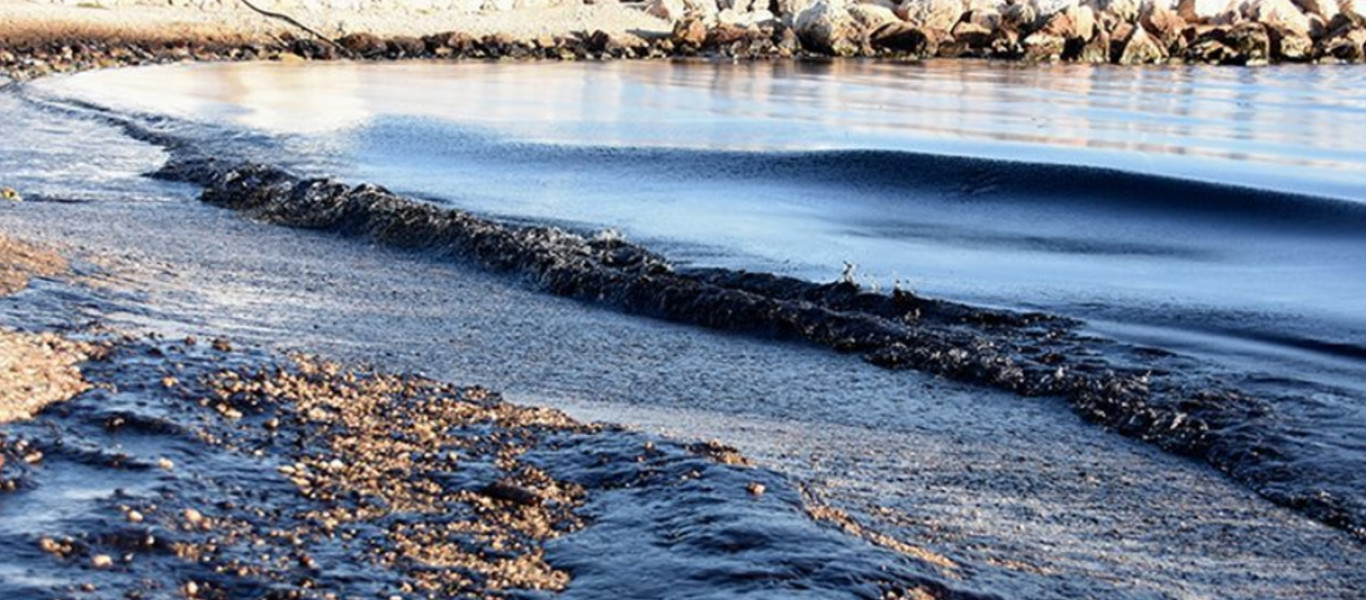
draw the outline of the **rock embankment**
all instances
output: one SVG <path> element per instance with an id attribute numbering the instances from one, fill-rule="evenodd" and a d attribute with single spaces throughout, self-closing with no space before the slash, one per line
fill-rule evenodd
<path id="1" fill-rule="evenodd" d="M 1366 1 L 1351 0 L 1231 0 L 1225 4 L 1203 0 L 1181 0 L 1176 4 L 1128 0 L 906 0 L 898 4 L 891 0 L 780 0 L 767 4 L 741 0 L 652 0 L 637 7 L 654 27 L 621 28 L 622 14 L 598 27 L 591 15 L 568 27 L 535 27 L 523 22 L 514 33 L 490 33 L 482 26 L 424 35 L 386 35 L 362 30 L 323 40 L 300 32 L 265 35 L 229 27 L 213 33 L 191 29 L 121 34 L 119 28 L 0 32 L 0 73 L 14 80 L 92 68 L 192 60 L 475 59 L 499 58 L 569 60 L 639 59 L 696 56 L 755 59 L 804 57 L 963 58 L 1129 64 L 1188 63 L 1255 65 L 1276 62 L 1360 63 L 1366 59 Z M 411 31 L 418 33 L 457 21 L 414 19 Z M 527 10 L 514 14 L 535 22 L 538 12 Z"/>
<path id="2" fill-rule="evenodd" d="M 802 52 L 838 56 L 918 58 L 985 58 L 1096 63 L 1142 64 L 1171 62 L 1252 65 L 1273 62 L 1362 62 L 1366 44 L 1366 6 L 1356 0 L 1298 0 L 1232 0 L 1226 4 L 1181 0 L 1176 4 L 1130 0 L 935 0 L 783 0 L 773 5 L 777 12 L 733 0 L 651 0 L 648 11 L 676 22 L 671 42 L 733 54 L 753 53 L 755 37 L 773 43 L 778 54 Z M 735 46 L 736 41 L 752 40 L 749 46 Z"/>

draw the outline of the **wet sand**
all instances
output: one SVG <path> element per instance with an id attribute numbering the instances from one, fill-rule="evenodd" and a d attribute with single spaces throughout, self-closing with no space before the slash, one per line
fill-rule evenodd
<path id="1" fill-rule="evenodd" d="M 630 578 L 631 570 L 662 570 L 679 561 L 689 567 L 664 581 L 668 594 L 690 586 L 736 598 L 759 592 L 878 598 L 975 598 L 951 584 L 957 565 L 936 553 L 871 532 L 842 512 L 822 506 L 779 473 L 756 467 L 734 449 L 715 441 L 686 445 L 613 427 L 582 424 L 553 409 L 517 406 L 481 386 L 462 387 L 416 375 L 387 374 L 297 354 L 242 347 L 227 339 L 164 338 L 165 327 L 126 323 L 118 315 L 155 307 L 142 286 L 110 284 L 131 272 L 106 272 L 87 260 L 110 265 L 107 254 L 86 249 L 74 273 L 48 268 L 33 289 L 26 280 L 0 295 L 0 552 L 0 593 L 30 597 L 151 598 L 520 597 L 540 591 L 602 598 L 592 583 L 658 597 L 662 580 Z M 65 266 L 57 255 L 2 237 L 11 254 L 0 254 L 16 273 L 33 276 L 34 255 Z M 751 584 L 755 567 L 774 571 L 757 590 Z M 40 324 L 58 330 L 24 334 L 6 329 Z M 118 324 L 149 329 L 144 337 L 117 332 Z M 547 558 L 547 547 L 563 537 L 569 541 Z M 573 585 L 582 572 L 590 585 Z M 135 271 L 146 264 L 118 262 Z M 665 524 L 667 537 L 650 535 Z M 293 344 L 279 337 L 270 346 Z"/>
<path id="2" fill-rule="evenodd" d="M 961 564 L 956 585 L 963 589 L 1031 597 L 1356 597 L 1363 589 L 1363 549 L 1344 534 L 1266 502 L 1200 464 L 1170 456 L 1082 423 L 1058 400 L 1030 400 L 905 372 L 891 372 L 806 346 L 765 342 L 631 317 L 538 293 L 523 283 L 443 261 L 330 236 L 253 223 L 193 200 L 193 189 L 150 187 L 163 198 L 78 204 L 34 201 L 0 215 L 0 229 L 67 247 L 82 262 L 98 258 L 121 291 L 101 310 L 79 309 L 118 327 L 155 330 L 169 337 L 221 335 L 270 348 L 295 349 L 504 390 L 515 401 L 563 406 L 571 413 L 694 438 L 724 438 L 758 461 L 798 478 L 816 496 L 906 543 Z M 640 524 L 627 519 L 548 543 L 546 561 L 580 574 L 565 594 L 593 597 L 624 585 L 583 556 L 629 560 L 602 544 L 612 531 L 624 537 Z M 43 323 L 42 307 L 5 304 L 4 319 Z"/>

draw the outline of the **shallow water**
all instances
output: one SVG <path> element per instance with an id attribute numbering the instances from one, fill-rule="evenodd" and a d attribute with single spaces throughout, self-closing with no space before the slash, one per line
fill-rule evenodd
<path id="1" fill-rule="evenodd" d="M 306 170 L 364 180 L 487 214 L 587 228 L 612 227 L 690 264 L 742 267 L 832 280 L 845 260 L 884 286 L 899 278 L 921 293 L 1084 316 L 1105 333 L 1216 359 L 1284 399 L 1284 427 L 1313 454 L 1289 457 L 1288 468 L 1319 471 L 1361 501 L 1364 415 L 1361 377 L 1363 208 L 1362 106 L 1347 89 L 1362 79 L 1360 70 L 1310 68 L 1253 70 L 1044 68 L 1036 71 L 962 61 L 925 67 L 842 62 L 838 66 L 661 64 L 537 65 L 442 64 L 178 67 L 99 73 L 41 83 L 37 94 L 191 119 L 164 125 L 191 139 Z M 715 342 L 622 323 L 596 334 L 599 320 L 556 304 L 555 324 L 504 310 L 449 332 L 455 348 L 385 340 L 382 333 L 339 321 L 309 345 L 356 344 L 344 352 L 379 353 L 405 366 L 459 365 L 533 403 L 557 399 L 592 416 L 695 435 L 720 435 L 764 448 L 772 431 L 786 432 L 764 458 L 804 477 L 828 478 L 824 487 L 844 500 L 930 514 L 931 523 L 906 526 L 916 535 L 947 529 L 950 547 L 972 554 L 978 542 L 1019 549 L 1037 561 L 1055 547 L 1083 548 L 1044 563 L 1060 575 L 977 574 L 986 589 L 1066 598 L 1070 586 L 1117 595 L 1098 582 L 1137 551 L 1139 569 L 1113 579 L 1126 588 L 1146 569 L 1162 572 L 1134 595 L 1291 595 L 1294 568 L 1275 567 L 1278 584 L 1262 584 L 1235 566 L 1249 550 L 1218 553 L 1217 522 L 1246 509 L 1235 500 L 1207 506 L 1211 473 L 1177 461 L 1122 456 L 1102 438 L 1080 438 L 1067 414 L 1043 409 L 1019 423 L 1009 416 L 1014 400 L 963 388 L 939 398 L 902 374 L 847 373 L 839 359 L 794 358 L 784 349 L 727 340 L 728 360 L 707 357 Z M 398 300 L 349 307 L 296 281 L 256 273 L 251 293 L 214 297 L 248 328 L 299 330 L 319 307 L 351 314 L 391 314 Z M 431 293 L 459 293 L 439 277 L 413 298 L 405 341 L 445 322 Z M 1107 481 L 1097 496 L 1086 473 L 1132 472 L 1147 486 L 1121 508 L 1117 493 L 1133 481 Z M 484 350 L 488 340 L 515 340 L 501 369 L 448 354 Z M 1055 168 L 944 157 L 943 152 L 1086 166 Z M 1274 518 L 1229 536 L 1258 540 L 1280 525 Z M 827 465 L 803 464 L 813 445 L 837 448 Z M 1106 456 L 1096 467 L 1066 461 L 1081 447 Z M 261 308 L 311 299 L 314 303 L 267 317 Z M 905 441 L 895 453 L 858 432 Z M 1144 521 L 1163 530 L 1136 547 Z M 1107 527 L 1120 528 L 1113 546 L 1096 540 Z M 574 356 L 612 356 L 601 364 L 574 364 Z M 1157 179 L 1151 173 L 1183 175 L 1206 183 Z M 1197 574 L 1180 565 L 1214 555 Z M 1002 523 L 1020 523 L 1027 533 L 1009 536 Z M 987 467 L 975 474 L 962 468 L 976 458 Z M 1121 167 L 1141 174 L 1122 175 L 1096 167 Z M 994 515 L 965 514 L 964 503 Z M 1082 473 L 1079 489 L 1063 474 Z M 736 425 L 730 411 L 753 418 Z"/>
<path id="2" fill-rule="evenodd" d="M 1256 365 L 1272 360 L 1352 384 L 1366 357 L 1366 262 L 1360 259 L 1366 247 L 1366 101 L 1353 91 L 1366 84 L 1362 70 L 1321 67 L 1234 70 L 1184 67 L 1139 69 L 1069 66 L 1035 68 L 956 61 L 913 66 L 850 62 L 830 65 L 595 64 L 230 65 L 129 70 L 44 82 L 41 89 L 119 108 L 185 117 L 287 138 L 291 162 L 307 170 L 364 180 L 488 214 L 589 228 L 614 227 L 684 263 L 758 269 L 825 281 L 839 275 L 846 261 L 875 283 L 997 305 L 1038 308 L 1089 318 L 1106 331 Z M 1261 194 L 1112 174 L 1079 165 L 1259 188 Z M 965 156 L 1069 165 L 1055 170 L 944 158 Z"/>

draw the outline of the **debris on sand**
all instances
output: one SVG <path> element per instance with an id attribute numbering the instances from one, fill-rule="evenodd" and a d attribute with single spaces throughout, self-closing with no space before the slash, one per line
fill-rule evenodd
<path id="1" fill-rule="evenodd" d="M 65 271 L 69 268 L 66 260 L 54 253 L 0 235 L 0 296 L 12 294 L 27 288 L 31 276 L 51 276 Z"/>
<path id="2" fill-rule="evenodd" d="M 72 341 L 51 333 L 31 334 L 0 330 L 0 424 L 28 419 L 48 405 L 66 400 L 90 388 L 77 365 L 99 354 L 100 349 L 90 344 Z"/>

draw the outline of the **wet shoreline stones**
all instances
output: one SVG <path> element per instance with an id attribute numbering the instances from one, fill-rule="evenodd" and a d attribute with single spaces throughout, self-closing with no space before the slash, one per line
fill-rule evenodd
<path id="1" fill-rule="evenodd" d="M 0 425 L 0 485 L 0 504 L 44 506 L 53 515 L 0 532 L 10 565 L 33 576 L 0 584 L 16 597 L 163 598 L 545 598 L 571 584 L 576 569 L 616 569 L 620 565 L 598 555 L 600 541 L 591 535 L 572 552 L 549 543 L 623 516 L 653 515 L 634 535 L 653 536 L 651 524 L 666 523 L 671 536 L 650 549 L 681 554 L 702 563 L 737 560 L 730 536 L 742 536 L 766 560 L 761 567 L 799 572 L 807 557 L 763 536 L 772 534 L 787 543 L 816 543 L 857 564 L 832 566 L 831 582 L 866 591 L 850 597 L 893 597 L 916 590 L 935 598 L 985 598 L 957 588 L 936 570 L 958 566 L 935 553 L 844 521 L 818 518 L 831 510 L 798 491 L 781 475 L 750 465 L 733 449 L 715 442 L 690 446 L 609 426 L 580 423 L 553 409 L 513 405 L 483 387 L 454 385 L 413 374 L 394 374 L 297 355 L 282 357 L 252 348 L 226 349 L 148 337 L 95 337 L 108 350 L 82 364 L 92 389 L 28 420 Z M 723 593 L 748 583 L 722 569 L 700 586 Z M 801 589 L 830 582 L 808 572 L 774 582 L 775 589 Z M 157 468 L 165 453 L 175 456 L 174 469 Z M 643 557 L 630 563 L 657 569 L 658 561 Z M 754 568 L 743 561 L 733 568 L 746 575 Z"/>
<path id="2" fill-rule="evenodd" d="M 522 38 L 500 34 L 476 36 L 458 32 L 386 37 L 356 32 L 331 41 L 285 33 L 265 41 L 231 36 L 149 38 L 60 34 L 0 35 L 0 74 L 13 81 L 100 68 L 191 61 L 403 60 L 408 59 L 477 60 L 598 60 L 697 57 L 729 59 L 811 59 L 853 57 L 916 60 L 932 58 L 971 58 L 1037 62 L 1254 65 L 1284 62 L 1317 63 L 1360 63 L 1366 60 L 1366 21 L 1356 0 L 1344 0 L 1342 8 L 1329 0 L 1239 0 L 1218 11 L 1197 12 L 1194 1 L 1183 0 L 1177 6 L 1133 0 L 912 0 L 897 4 L 891 0 L 783 0 L 776 12 L 751 5 L 740 10 L 732 0 L 657 0 L 645 10 L 666 19 L 664 31 L 613 34 L 600 30 Z"/>

